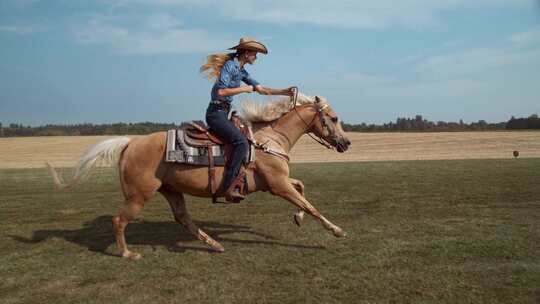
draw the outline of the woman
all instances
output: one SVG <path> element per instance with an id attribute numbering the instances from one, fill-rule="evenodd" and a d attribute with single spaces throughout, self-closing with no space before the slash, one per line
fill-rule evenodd
<path id="1" fill-rule="evenodd" d="M 229 49 L 237 52 L 228 54 L 215 54 L 208 56 L 208 62 L 199 68 L 201 72 L 207 72 L 209 79 L 215 78 L 215 83 L 212 88 L 211 95 L 211 101 L 206 112 L 206 121 L 209 127 L 223 140 L 233 145 L 233 153 L 225 172 L 222 185 L 225 190 L 225 197 L 227 201 L 238 201 L 245 198 L 238 188 L 232 187 L 233 182 L 237 176 L 242 163 L 245 159 L 248 146 L 247 140 L 233 124 L 229 121 L 228 116 L 234 96 L 241 93 L 250 93 L 255 91 L 264 95 L 293 95 L 293 88 L 279 89 L 274 89 L 262 86 L 248 74 L 244 68 L 245 64 L 253 64 L 257 58 L 257 53 L 267 54 L 267 48 L 261 43 L 251 38 L 244 37 L 240 39 L 239 44 Z M 241 86 L 241 80 L 248 85 Z"/>

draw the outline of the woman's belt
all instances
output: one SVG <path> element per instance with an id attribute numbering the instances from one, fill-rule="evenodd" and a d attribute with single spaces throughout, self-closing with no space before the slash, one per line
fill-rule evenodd
<path id="1" fill-rule="evenodd" d="M 223 106 L 227 111 L 230 110 L 231 106 L 232 105 L 228 102 L 219 100 L 214 100 L 210 101 L 210 104 Z"/>

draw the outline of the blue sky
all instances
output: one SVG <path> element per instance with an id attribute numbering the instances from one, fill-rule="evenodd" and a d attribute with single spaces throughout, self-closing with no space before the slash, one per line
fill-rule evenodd
<path id="1" fill-rule="evenodd" d="M 30 125 L 82 123 L 136 122 L 140 121 L 177 122 L 203 118 L 212 84 L 197 72 L 208 54 L 224 51 L 237 43 L 241 36 L 253 36 L 267 45 L 270 54 L 260 55 L 255 65 L 246 67 L 251 75 L 265 86 L 279 88 L 297 84 L 303 93 L 325 96 L 344 122 L 380 123 L 420 114 L 431 120 L 504 121 L 513 116 L 528 116 L 540 112 L 540 5 L 536 0 L 401 0 L 354 1 L 282 0 L 266 1 L 238 0 L 230 2 L 199 0 L 46 0 L 0 0 L 0 122 Z M 248 96 L 265 102 L 266 96 L 244 95 L 235 97 L 235 105 Z"/>

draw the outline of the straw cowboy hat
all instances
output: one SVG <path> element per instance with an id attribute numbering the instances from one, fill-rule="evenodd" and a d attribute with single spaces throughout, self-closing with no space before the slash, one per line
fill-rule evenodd
<path id="1" fill-rule="evenodd" d="M 239 42 L 239 44 L 233 47 L 229 48 L 229 50 L 235 50 L 233 49 L 239 50 L 241 49 L 255 51 L 265 54 L 269 53 L 268 52 L 267 48 L 261 43 L 252 38 L 248 37 L 242 37 Z"/>

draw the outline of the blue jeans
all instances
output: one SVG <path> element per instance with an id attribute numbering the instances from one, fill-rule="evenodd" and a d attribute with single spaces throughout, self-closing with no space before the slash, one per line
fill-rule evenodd
<path id="1" fill-rule="evenodd" d="M 246 157 L 248 147 L 249 147 L 247 140 L 243 134 L 228 120 L 228 110 L 223 105 L 215 104 L 210 104 L 207 109 L 206 114 L 206 122 L 213 132 L 219 136 L 219 138 L 228 143 L 232 144 L 233 148 L 231 159 L 229 160 L 228 165 L 225 169 L 223 184 L 223 189 L 226 190 L 234 180 L 238 174 L 240 168 Z"/>

